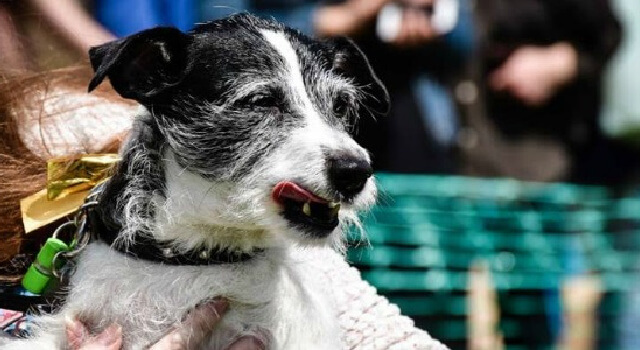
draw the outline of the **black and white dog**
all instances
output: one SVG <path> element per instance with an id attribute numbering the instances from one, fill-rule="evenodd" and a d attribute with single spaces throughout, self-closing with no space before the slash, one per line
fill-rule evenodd
<path id="1" fill-rule="evenodd" d="M 99 204 L 91 215 L 90 228 L 100 238 L 88 245 L 79 258 L 66 303 L 60 313 L 44 323 L 36 338 L 8 345 L 6 349 L 65 349 L 64 319 L 77 316 L 97 332 L 113 322 L 123 325 L 125 349 L 142 349 L 157 340 L 197 304 L 214 296 L 226 296 L 231 302 L 230 310 L 214 333 L 207 349 L 223 349 L 226 335 L 259 328 L 271 334 L 270 349 L 341 349 L 340 333 L 326 288 L 305 270 L 304 248 L 323 245 L 341 249 L 341 226 L 357 222 L 356 211 L 373 204 L 376 194 L 369 154 L 350 137 L 358 118 L 387 112 L 389 96 L 360 50 L 349 39 L 315 40 L 274 22 L 244 14 L 200 25 L 187 34 L 173 28 L 155 28 L 91 49 L 90 56 L 95 72 L 89 91 L 108 78 L 118 93 L 143 105 L 122 153 L 123 160 L 99 196 Z"/>

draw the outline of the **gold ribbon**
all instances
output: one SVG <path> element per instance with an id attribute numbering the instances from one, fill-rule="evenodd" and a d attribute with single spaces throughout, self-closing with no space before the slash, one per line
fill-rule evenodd
<path id="1" fill-rule="evenodd" d="M 92 154 L 75 157 L 61 157 L 52 159 L 47 162 L 47 199 L 52 200 L 65 197 L 70 194 L 89 190 L 108 178 L 113 165 L 120 161 L 120 157 L 116 154 Z"/>
<path id="2" fill-rule="evenodd" d="M 33 195 L 21 200 L 21 209 L 24 227 L 26 233 L 32 232 L 42 227 L 50 224 L 76 211 L 92 188 L 109 178 L 114 167 L 121 159 L 117 154 L 88 154 L 84 155 L 54 158 L 47 162 L 47 183 L 46 188 Z"/>

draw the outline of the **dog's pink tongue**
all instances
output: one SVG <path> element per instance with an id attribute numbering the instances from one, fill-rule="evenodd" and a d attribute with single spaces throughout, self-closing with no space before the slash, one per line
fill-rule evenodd
<path id="1" fill-rule="evenodd" d="M 298 185 L 292 182 L 287 181 L 283 181 L 276 184 L 272 191 L 272 197 L 276 202 L 281 204 L 283 199 L 286 198 L 291 199 L 295 201 L 301 202 L 305 202 L 310 201 L 320 203 L 327 203 L 327 201 L 321 198 L 316 196 Z"/>

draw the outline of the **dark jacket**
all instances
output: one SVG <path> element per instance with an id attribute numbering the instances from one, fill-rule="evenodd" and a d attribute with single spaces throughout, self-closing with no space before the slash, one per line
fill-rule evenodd
<path id="1" fill-rule="evenodd" d="M 524 133 L 540 133 L 553 135 L 564 139 L 573 147 L 582 147 L 592 136 L 588 134 L 595 132 L 600 100 L 600 85 L 603 68 L 616 49 L 621 37 L 621 30 L 606 0 L 492 0 L 487 15 L 489 26 L 482 54 L 485 63 L 483 73 L 484 78 L 506 61 L 511 53 L 523 45 L 547 46 L 560 42 L 569 42 L 578 52 L 578 77 L 574 82 L 565 87 L 545 105 L 540 108 L 530 108 L 525 106 L 516 99 L 508 95 L 488 92 L 486 96 L 488 113 L 497 123 L 507 136 L 516 137 Z"/>
<path id="2" fill-rule="evenodd" d="M 580 182 L 609 183 L 620 175 L 610 172 L 598 174 L 604 163 L 619 156 L 627 161 L 630 154 L 604 138 L 598 124 L 601 95 L 601 81 L 603 70 L 616 49 L 621 38 L 621 28 L 614 16 L 607 0 L 478 0 L 479 27 L 483 29 L 482 46 L 478 53 L 479 66 L 477 80 L 484 97 L 483 115 L 491 124 L 490 128 L 505 146 L 514 148 L 529 139 L 546 142 L 542 149 L 547 150 L 549 145 L 553 145 L 552 158 L 558 158 L 558 154 L 566 155 L 567 166 L 557 166 L 557 174 L 546 173 L 540 178 L 527 178 L 533 180 L 574 180 Z M 524 46 L 547 46 L 561 42 L 568 42 L 578 51 L 578 74 L 575 80 L 558 91 L 547 103 L 540 107 L 528 107 L 508 93 L 495 92 L 488 88 L 487 79 L 494 70 L 502 65 L 515 50 Z M 522 158 L 515 155 L 511 158 L 526 162 L 531 153 L 532 147 L 528 147 Z M 545 156 L 537 154 L 534 159 L 543 162 L 532 166 L 545 167 Z M 494 175 L 509 175 L 519 177 L 518 171 L 505 171 Z M 523 176 L 527 177 L 526 166 L 522 166 Z"/>

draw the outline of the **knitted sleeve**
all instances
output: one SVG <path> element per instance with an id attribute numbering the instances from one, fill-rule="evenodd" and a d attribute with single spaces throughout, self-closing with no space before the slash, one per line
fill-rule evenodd
<path id="1" fill-rule="evenodd" d="M 362 279 L 358 270 L 350 266 L 341 255 L 331 250 L 327 249 L 318 251 L 314 266 L 321 270 L 336 301 L 340 325 L 343 330 L 343 343 L 347 345 L 346 349 L 397 350 L 413 349 L 428 350 L 434 350 L 447 349 L 447 347 L 431 337 L 426 331 L 416 328 L 413 321 L 408 317 L 401 315 L 399 308 L 394 304 L 390 303 L 385 297 L 378 295 L 376 289 Z"/>

